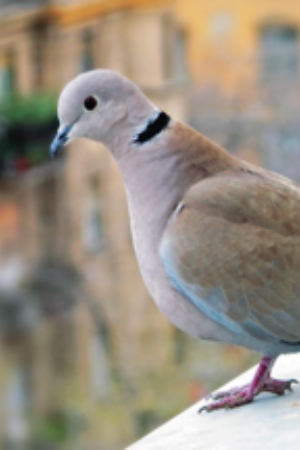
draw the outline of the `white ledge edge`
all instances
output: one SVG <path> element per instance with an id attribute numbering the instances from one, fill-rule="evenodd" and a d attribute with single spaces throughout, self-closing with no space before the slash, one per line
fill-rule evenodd
<path id="1" fill-rule="evenodd" d="M 233 410 L 221 410 L 216 412 L 197 414 L 198 409 L 206 403 L 205 398 L 140 440 L 129 446 L 126 450 L 235 450 L 274 450 L 286 448 L 290 450 L 299 450 L 300 446 L 300 385 L 293 385 L 293 392 L 289 392 L 280 397 L 273 394 L 264 393 L 258 396 L 252 403 Z M 290 379 L 297 378 L 300 382 L 300 355 L 280 356 L 277 361 L 272 372 L 272 376 L 279 379 Z M 221 390 L 236 386 L 247 384 L 252 379 L 256 366 L 220 388 Z"/>

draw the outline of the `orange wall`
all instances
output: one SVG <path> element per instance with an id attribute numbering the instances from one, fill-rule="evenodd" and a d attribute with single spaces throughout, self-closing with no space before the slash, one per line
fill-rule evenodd
<path id="1" fill-rule="evenodd" d="M 51 6 L 45 9 L 45 16 L 48 20 L 50 17 L 62 25 L 71 25 L 75 23 L 94 18 L 94 17 L 126 9 L 145 8 L 143 7 L 151 8 L 174 4 L 174 1 L 170 0 L 105 0 L 103 1 L 88 1 L 84 3 L 75 5 Z"/>
<path id="2" fill-rule="evenodd" d="M 247 83 L 256 71 L 258 36 L 259 29 L 262 25 L 279 22 L 297 26 L 300 30 L 300 0 L 215 0 L 176 0 L 176 15 L 187 31 L 189 38 L 188 58 L 190 71 L 194 79 L 198 81 L 208 77 L 212 79 L 216 77 L 229 87 L 234 87 L 236 83 Z"/>
<path id="3" fill-rule="evenodd" d="M 85 20 L 105 14 L 126 9 L 136 10 L 168 7 L 173 11 L 177 21 L 186 32 L 188 39 L 187 59 L 191 77 L 197 82 L 208 81 L 222 83 L 225 88 L 234 89 L 238 86 L 249 86 L 256 74 L 257 60 L 258 32 L 261 25 L 276 22 L 292 24 L 300 28 L 300 0 L 240 0 L 105 0 L 103 1 L 89 1 L 75 5 L 55 6 L 49 7 L 46 11 L 47 17 L 51 16 L 54 21 L 66 26 Z"/>

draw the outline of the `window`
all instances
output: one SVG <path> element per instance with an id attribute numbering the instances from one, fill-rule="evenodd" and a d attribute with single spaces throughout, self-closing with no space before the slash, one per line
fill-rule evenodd
<path id="1" fill-rule="evenodd" d="M 80 59 L 80 71 L 85 71 L 92 70 L 95 66 L 94 55 L 93 46 L 94 38 L 93 34 L 91 30 L 85 30 L 82 35 L 82 49 Z"/>
<path id="2" fill-rule="evenodd" d="M 164 60 L 164 75 L 167 80 L 174 78 L 174 65 L 173 42 L 173 32 L 174 30 L 172 17 L 168 14 L 163 17 L 163 40 L 164 56 L 163 54 Z"/>
<path id="3" fill-rule="evenodd" d="M 186 344 L 185 336 L 183 332 L 175 328 L 174 329 L 174 337 L 173 341 L 174 345 L 174 360 L 176 364 L 180 364 L 184 362 L 186 353 L 186 349 L 185 342 Z"/>
<path id="4" fill-rule="evenodd" d="M 21 231 L 22 227 L 21 212 L 21 208 L 17 202 L 11 199 L 8 199 L 0 203 L 0 247 L 2 256 L 1 260 L 3 261 L 3 257 L 7 255 L 10 251 L 20 247 L 20 240 L 22 239 L 22 235 Z M 0 281 L 2 274 L 1 270 Z"/>
<path id="5" fill-rule="evenodd" d="M 41 251 L 45 255 L 52 255 L 57 250 L 57 246 L 55 246 L 56 240 L 59 238 L 58 233 L 58 209 L 60 205 L 58 195 L 60 190 L 59 187 L 59 180 L 56 175 L 48 174 L 43 178 L 42 178 L 38 187 L 37 192 L 38 231 Z"/>
<path id="6" fill-rule="evenodd" d="M 87 197 L 86 198 L 85 211 L 83 229 L 83 239 L 84 245 L 87 251 L 93 253 L 100 251 L 104 245 L 104 240 L 103 223 L 101 203 L 100 189 L 99 180 L 98 176 L 92 176 L 89 181 Z"/>
<path id="7" fill-rule="evenodd" d="M 52 373 L 56 376 L 64 376 L 74 372 L 74 367 L 76 363 L 77 356 L 76 347 L 76 330 L 75 323 L 72 316 L 61 318 L 52 324 L 50 340 L 49 344 L 50 350 L 50 356 L 52 364 Z"/>
<path id="8" fill-rule="evenodd" d="M 43 74 L 45 54 L 45 42 L 47 38 L 47 31 L 45 23 L 38 23 L 33 26 L 32 32 L 32 56 L 33 78 L 33 85 L 34 89 L 41 88 L 43 85 Z"/>
<path id="9" fill-rule="evenodd" d="M 187 73 L 186 68 L 186 34 L 183 29 L 179 28 L 174 22 L 173 18 L 169 15 L 165 15 L 163 18 L 163 35 L 164 57 L 164 73 L 166 80 L 179 80 L 186 76 Z"/>
<path id="10" fill-rule="evenodd" d="M 283 82 L 287 88 L 293 86 L 297 83 L 299 74 L 299 61 L 298 54 L 299 50 L 298 45 L 298 30 L 291 26 L 285 26 L 275 25 L 273 26 L 267 26 L 263 28 L 260 34 L 259 47 L 259 70 L 260 80 L 263 85 L 274 87 L 282 87 Z"/>
<path id="11" fill-rule="evenodd" d="M 178 28 L 175 33 L 175 77 L 178 79 L 185 77 L 187 75 L 186 56 L 186 34 L 184 30 L 179 28 Z"/>
<path id="12" fill-rule="evenodd" d="M 13 84 L 11 75 L 11 71 L 9 67 L 0 67 L 0 97 L 1 99 L 5 99 L 10 93 L 12 89 L 11 90 L 11 85 Z"/>
<path id="13" fill-rule="evenodd" d="M 218 38 L 223 37 L 227 35 L 232 31 L 234 22 L 234 18 L 233 18 L 232 14 L 224 12 L 217 14 L 213 16 L 210 24 L 210 30 L 213 37 L 217 37 Z"/>
<path id="14" fill-rule="evenodd" d="M 4 60 L 0 66 L 0 99 L 3 99 L 11 97 L 15 93 L 16 89 L 16 82 L 15 63 L 13 53 L 9 52 L 4 59 Z"/>
<path id="15" fill-rule="evenodd" d="M 102 398 L 106 396 L 108 392 L 110 381 L 110 377 L 109 362 L 108 358 L 104 344 L 101 339 L 100 335 L 95 335 L 90 342 L 89 350 L 90 372 L 90 387 L 91 395 L 93 399 Z"/>
<path id="16" fill-rule="evenodd" d="M 4 394 L 3 399 L 4 405 L 3 410 L 4 414 L 3 427 L 4 436 L 7 443 L 7 448 L 17 448 L 18 446 L 23 448 L 23 444 L 26 445 L 30 431 L 29 426 L 27 410 L 30 404 L 31 396 L 29 380 L 30 376 L 27 367 L 21 364 L 14 369 L 14 370 L 10 375 L 8 386 Z"/>

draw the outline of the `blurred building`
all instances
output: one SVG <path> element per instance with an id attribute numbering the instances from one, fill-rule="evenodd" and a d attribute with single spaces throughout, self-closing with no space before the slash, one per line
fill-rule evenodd
<path id="1" fill-rule="evenodd" d="M 259 163 L 300 181 L 300 173 L 298 165 L 300 142 L 299 122 L 300 110 L 299 82 L 300 68 L 299 64 L 300 24 L 298 17 L 300 1 L 279 2 L 275 0 L 263 0 L 259 2 L 249 2 L 245 0 L 216 0 L 209 2 L 198 0 L 178 1 L 176 2 L 176 12 L 188 37 L 188 59 L 189 70 L 195 84 L 191 94 L 189 115 L 191 124 L 231 151 L 255 163 Z"/>
<path id="2" fill-rule="evenodd" d="M 42 89 L 57 91 L 78 73 L 98 67 L 108 67 L 124 73 L 142 87 L 158 105 L 170 110 L 178 117 L 184 118 L 184 105 L 182 91 L 183 84 L 186 80 L 185 51 L 185 37 L 168 1 L 121 1 L 117 2 L 101 1 L 60 1 L 28 1 L 25 8 L 24 2 L 7 2 L 1 9 L 0 64 L 0 92 L 2 96 L 17 90 L 24 95 Z"/>
<path id="3" fill-rule="evenodd" d="M 194 392 L 199 391 L 199 384 L 190 384 L 191 373 L 198 375 L 211 387 L 237 364 L 235 351 L 226 349 L 227 369 L 221 368 L 222 354 L 213 349 L 218 361 L 214 364 L 211 353 L 202 351 L 207 363 L 182 373 L 182 364 L 191 354 L 191 346 L 180 333 L 169 326 L 150 300 L 140 279 L 132 251 L 126 206 L 119 173 L 108 152 L 99 145 L 84 141 L 73 143 L 60 160 L 49 162 L 47 148 L 57 126 L 53 118 L 57 92 L 78 73 L 98 67 L 106 67 L 120 71 L 139 84 L 153 102 L 176 118 L 186 120 L 231 151 L 300 180 L 298 159 L 300 146 L 299 115 L 299 65 L 300 0 L 250 2 L 246 0 L 212 0 L 90 0 L 0 1 L 0 328 L 4 337 L 0 351 L 0 382 L 9 387 L 0 393 L 0 438 L 24 441 L 28 432 L 28 410 L 33 416 L 29 421 L 36 423 L 37 443 L 60 431 L 61 440 L 68 429 L 79 443 L 79 448 L 88 448 L 85 442 L 95 442 L 94 448 L 118 448 L 169 415 Z M 157 380 L 155 394 L 147 382 L 160 374 L 163 366 L 165 375 Z M 174 386 L 167 376 L 169 370 L 174 384 L 180 379 L 181 394 L 173 395 Z M 25 106 L 20 96 L 32 99 Z"/>
<path id="4" fill-rule="evenodd" d="M 182 37 L 171 8 L 159 1 L 153 8 L 153 2 L 121 2 L 29 1 L 25 2 L 0 2 L 0 101 L 7 108 L 2 110 L 0 125 L 1 147 L 0 170 L 0 330 L 2 335 L 0 356 L 2 385 L 1 401 L 0 439 L 3 450 L 25 448 L 26 441 L 40 449 L 58 433 L 57 442 L 68 434 L 79 442 L 79 448 L 87 448 L 87 442 L 96 444 L 94 448 L 118 448 L 161 420 L 152 413 L 155 397 L 139 388 L 143 380 L 160 367 L 176 364 L 183 340 L 156 309 L 148 295 L 140 278 L 132 249 L 125 199 L 118 170 L 107 151 L 101 146 L 84 141 L 72 144 L 61 159 L 49 162 L 48 148 L 57 125 L 41 99 L 44 92 L 56 95 L 63 85 L 80 72 L 97 67 L 109 67 L 120 71 L 138 83 L 158 106 L 181 118 L 185 117 L 184 93 L 187 81 Z M 32 98 L 32 103 L 23 103 L 22 97 Z"/>

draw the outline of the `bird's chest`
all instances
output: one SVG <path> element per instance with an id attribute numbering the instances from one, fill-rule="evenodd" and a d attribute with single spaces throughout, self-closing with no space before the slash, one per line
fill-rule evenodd
<path id="1" fill-rule="evenodd" d="M 141 274 L 144 282 L 150 294 L 159 308 L 167 316 L 170 321 L 173 321 L 172 314 L 175 293 L 165 272 L 159 253 L 159 249 L 163 233 L 166 226 L 172 210 L 171 206 L 165 204 L 164 199 L 157 201 L 155 196 L 150 196 L 139 203 L 137 197 L 133 199 L 129 196 L 128 201 L 131 229 L 134 248 Z"/>
<path id="2" fill-rule="evenodd" d="M 159 256 L 160 228 L 150 215 L 146 213 L 142 214 L 141 213 L 137 214 L 133 208 L 130 208 L 130 215 L 131 229 L 134 248 L 141 274 L 146 285 L 150 293 L 156 302 L 159 302 L 162 280 L 164 273 L 164 269 Z"/>
<path id="3" fill-rule="evenodd" d="M 214 324 L 208 317 L 203 315 L 195 306 L 194 304 L 180 294 L 172 285 L 167 275 L 159 254 L 160 239 L 158 239 L 159 231 L 155 226 L 151 230 L 137 218 L 131 217 L 131 224 L 134 247 L 143 280 L 150 294 L 160 310 L 168 320 L 181 330 L 195 337 L 211 338 L 214 333 Z"/>

